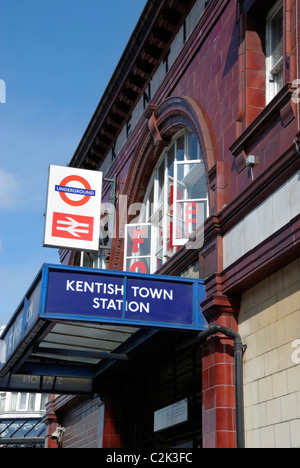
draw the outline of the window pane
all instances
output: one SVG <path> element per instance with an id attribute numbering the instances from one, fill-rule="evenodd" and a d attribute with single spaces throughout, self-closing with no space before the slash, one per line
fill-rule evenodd
<path id="1" fill-rule="evenodd" d="M 125 271 L 129 271 L 139 273 L 151 273 L 151 241 L 152 237 L 150 224 L 133 224 L 126 226 L 126 237 L 127 246 L 126 255 L 124 263 L 124 267 Z"/>
<path id="2" fill-rule="evenodd" d="M 20 397 L 20 410 L 26 410 L 26 404 L 27 398 L 27 394 L 22 393 Z"/>
<path id="3" fill-rule="evenodd" d="M 266 95 L 266 102 L 269 103 L 283 87 L 283 10 L 282 1 L 278 1 L 269 12 L 267 20 L 266 37 L 266 53 L 267 59 L 266 64 L 267 68 Z"/>
<path id="4" fill-rule="evenodd" d="M 42 394 L 41 401 L 41 410 L 45 410 L 45 406 L 48 401 L 48 395 L 46 394 Z"/>
<path id="5" fill-rule="evenodd" d="M 29 425 L 29 430 L 26 435 L 28 438 L 31 437 L 41 437 L 45 434 L 46 430 L 46 428 L 45 424 L 41 421 L 36 420 L 32 420 L 31 425 L 30 427 Z"/>
<path id="6" fill-rule="evenodd" d="M 188 202 L 181 202 L 176 204 L 176 240 L 187 239 L 192 233 L 196 231 L 197 227 L 203 223 L 207 216 L 207 202 L 199 201 L 192 201 Z"/>
<path id="7" fill-rule="evenodd" d="M 150 225 L 132 225 L 127 225 L 127 248 L 126 257 L 137 257 L 146 256 L 151 254 L 151 229 Z"/>
<path id="8" fill-rule="evenodd" d="M 156 257 L 156 270 L 157 270 L 162 266 L 164 262 L 163 263 L 163 259 L 162 250 Z"/>
<path id="9" fill-rule="evenodd" d="M 154 183 L 152 183 L 152 187 L 150 191 L 149 198 L 149 210 L 147 214 L 147 216 L 151 217 L 153 215 L 154 205 Z"/>
<path id="10" fill-rule="evenodd" d="M 11 409 L 12 411 L 16 411 L 17 401 L 17 396 L 18 394 L 14 392 L 12 394 L 11 405 Z"/>
<path id="11" fill-rule="evenodd" d="M 164 193 L 165 173 L 165 162 L 164 160 L 160 167 L 158 173 L 158 203 L 159 205 L 164 202 L 163 201 L 164 197 L 163 198 Z"/>
<path id="12" fill-rule="evenodd" d="M 161 211 L 159 214 L 159 219 L 154 224 L 155 227 L 154 232 L 154 236 L 156 240 L 156 251 L 158 251 L 163 248 L 164 235 L 163 232 L 163 215 Z"/>
<path id="13" fill-rule="evenodd" d="M 194 199 L 207 198 L 207 193 L 205 173 L 204 163 L 200 163 L 192 164 L 189 163 L 185 164 L 178 164 L 177 200 L 189 200 Z"/>
<path id="14" fill-rule="evenodd" d="M 5 410 L 6 394 L 2 394 L 1 396 L 0 394 L 0 410 L 1 412 Z"/>
<path id="15" fill-rule="evenodd" d="M 151 258 L 139 257 L 132 259 L 127 259 L 126 263 L 126 267 L 125 270 L 131 272 L 137 273 L 150 274 L 151 272 Z"/>
<path id="16" fill-rule="evenodd" d="M 174 143 L 169 150 L 167 154 L 168 161 L 167 159 L 168 170 L 169 176 L 173 178 L 174 176 L 174 163 L 175 155 L 174 157 L 175 148 Z"/>
<path id="17" fill-rule="evenodd" d="M 169 178 L 168 189 L 168 209 L 171 210 L 174 203 L 174 179 Z"/>
<path id="18" fill-rule="evenodd" d="M 21 419 L 16 421 L 10 420 L 6 420 L 5 422 L 7 426 L 7 429 L 2 432 L 1 435 L 2 438 L 8 438 L 12 436 L 17 431 L 26 423 L 26 420 Z M 10 425 L 7 424 L 10 423 Z"/>
<path id="19" fill-rule="evenodd" d="M 28 420 L 25 424 L 21 425 L 19 429 L 14 435 L 15 438 L 21 437 L 25 437 L 33 428 L 38 422 L 39 421 L 35 419 L 33 420 Z"/>
<path id="20" fill-rule="evenodd" d="M 177 161 L 184 161 L 184 153 L 185 155 L 184 148 L 184 136 L 181 136 L 177 141 L 177 153 L 176 155 Z"/>
<path id="21" fill-rule="evenodd" d="M 283 55 L 283 17 L 282 10 L 280 10 L 275 16 L 271 22 L 271 32 L 272 36 L 271 45 L 272 65 L 274 66 L 280 59 Z"/>
<path id="22" fill-rule="evenodd" d="M 198 141 L 196 135 L 192 133 L 192 134 L 189 135 L 189 148 L 188 159 L 190 160 L 194 160 L 199 159 L 199 155 L 198 146 L 199 148 Z"/>
<path id="23" fill-rule="evenodd" d="M 36 394 L 30 394 L 29 403 L 29 409 L 30 411 L 34 411 L 35 409 Z"/>

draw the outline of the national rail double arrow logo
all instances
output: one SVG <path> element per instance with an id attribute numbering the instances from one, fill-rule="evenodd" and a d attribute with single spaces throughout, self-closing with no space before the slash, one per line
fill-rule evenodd
<path id="1" fill-rule="evenodd" d="M 78 239 L 88 241 L 93 241 L 93 235 L 94 219 L 91 217 L 75 215 L 66 214 L 62 213 L 53 213 L 52 236 L 57 237 L 71 239 Z"/>
<path id="2" fill-rule="evenodd" d="M 72 236 L 76 237 L 80 237 L 81 232 L 82 233 L 87 234 L 89 231 L 89 224 L 87 223 L 80 223 L 73 219 L 73 218 L 66 216 L 66 220 L 57 220 L 57 225 L 56 229 L 59 231 L 64 231 L 69 232 Z"/>

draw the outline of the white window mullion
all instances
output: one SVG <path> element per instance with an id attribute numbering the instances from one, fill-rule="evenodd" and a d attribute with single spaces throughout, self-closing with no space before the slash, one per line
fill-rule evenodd
<path id="1" fill-rule="evenodd" d="M 167 259 L 167 246 L 168 238 L 167 240 L 168 230 L 168 190 L 169 192 L 168 179 L 169 175 L 168 174 L 168 165 L 167 154 L 166 152 L 165 162 L 165 166 L 164 185 L 164 193 L 163 214 L 163 219 L 162 223 L 163 227 L 163 263 L 165 263 Z"/>

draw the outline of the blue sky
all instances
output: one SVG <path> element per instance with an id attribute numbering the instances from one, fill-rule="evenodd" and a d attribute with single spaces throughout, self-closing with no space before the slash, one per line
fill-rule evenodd
<path id="1" fill-rule="evenodd" d="M 25 0 L 0 0 L 0 79 L 6 83 L 6 103 L 0 103 L 0 326 L 7 323 L 43 263 L 59 263 L 57 249 L 43 248 L 44 217 L 49 164 L 66 165 L 72 157 L 107 85 L 145 5 L 147 0 Z"/>

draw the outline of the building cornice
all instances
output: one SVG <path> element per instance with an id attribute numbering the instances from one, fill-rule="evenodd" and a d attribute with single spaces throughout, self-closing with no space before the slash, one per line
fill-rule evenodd
<path id="1" fill-rule="evenodd" d="M 196 0 L 148 0 L 140 19 L 136 27 L 96 110 L 70 163 L 70 167 L 78 167 L 92 169 L 98 169 L 113 143 L 128 120 L 134 108 L 154 73 L 163 59 L 170 45 Z"/>

